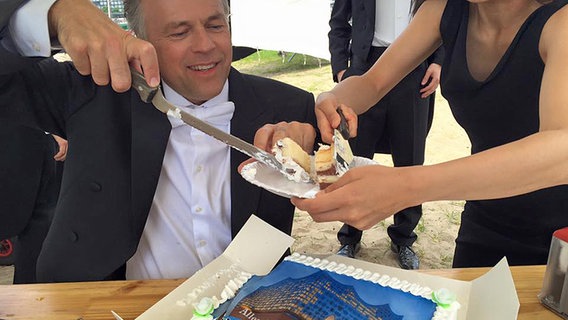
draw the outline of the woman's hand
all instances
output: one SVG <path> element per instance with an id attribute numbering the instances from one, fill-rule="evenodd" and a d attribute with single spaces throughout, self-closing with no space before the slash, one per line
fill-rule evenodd
<path id="1" fill-rule="evenodd" d="M 355 137 L 357 133 L 357 115 L 351 108 L 339 103 L 334 94 L 330 92 L 323 92 L 318 97 L 316 101 L 315 110 L 318 125 L 322 138 L 325 143 L 331 144 L 333 137 L 333 130 L 339 126 L 341 120 L 339 115 L 336 110 L 339 106 L 341 108 L 349 126 L 350 137 Z"/>
<path id="2" fill-rule="evenodd" d="M 403 209 L 420 204 L 412 197 L 417 198 L 417 193 L 412 191 L 410 180 L 406 174 L 411 167 L 394 168 L 377 165 L 352 168 L 336 182 L 317 194 L 316 199 L 307 199 L 293 198 L 292 202 L 297 208 L 308 212 L 316 222 L 340 221 L 362 230 L 369 229 L 386 218 Z"/>

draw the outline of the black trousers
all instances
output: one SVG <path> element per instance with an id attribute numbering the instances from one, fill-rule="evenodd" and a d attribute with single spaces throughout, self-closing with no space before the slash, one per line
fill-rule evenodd
<path id="1" fill-rule="evenodd" d="M 431 96 L 425 99 L 420 97 L 421 81 L 425 73 L 427 66 L 423 63 L 410 73 L 373 107 L 359 117 L 358 136 L 350 141 L 354 155 L 372 158 L 375 153 L 390 153 L 395 167 L 418 165 L 423 164 L 424 160 L 426 137 L 431 123 L 434 97 Z M 393 243 L 402 246 L 411 246 L 418 237 L 414 231 L 422 215 L 422 206 L 416 206 L 400 211 L 394 215 L 394 223 L 388 227 L 387 232 Z M 386 49 L 373 47 L 368 62 L 354 57 L 351 65 L 344 74 L 344 78 L 354 75 L 361 75 L 367 71 Z M 338 231 L 338 239 L 342 245 L 360 242 L 363 232 L 346 224 Z"/>

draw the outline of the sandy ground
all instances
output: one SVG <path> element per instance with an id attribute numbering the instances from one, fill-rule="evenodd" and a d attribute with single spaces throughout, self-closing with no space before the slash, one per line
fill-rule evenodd
<path id="1" fill-rule="evenodd" d="M 421 261 L 420 269 L 435 269 L 451 267 L 456 235 L 460 221 L 460 214 L 463 208 L 464 201 L 437 201 L 423 204 L 423 216 L 415 231 L 419 237 L 413 247 Z M 425 164 L 433 164 L 465 156 L 470 153 L 470 145 L 466 135 L 457 124 L 452 116 L 446 101 L 438 95 L 435 110 L 435 116 L 433 126 L 428 137 Z M 297 211 L 293 229 L 293 236 L 296 240 L 292 248 L 294 252 L 320 254 L 335 253 L 339 247 L 336 235 L 342 223 L 315 223 L 306 212 Z M 398 266 L 394 255 L 390 250 L 390 241 L 385 229 L 393 222 L 391 217 L 363 233 L 362 248 L 357 257 L 363 260 L 390 266 Z M 380 164 L 393 165 L 389 155 L 378 154 L 374 157 Z"/>

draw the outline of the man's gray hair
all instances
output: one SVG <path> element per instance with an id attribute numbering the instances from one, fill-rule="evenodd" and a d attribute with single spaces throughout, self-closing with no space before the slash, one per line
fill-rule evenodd
<path id="1" fill-rule="evenodd" d="M 146 31 L 145 28 L 144 17 L 141 6 L 141 0 L 124 0 L 124 8 L 125 16 L 127 20 L 129 28 L 135 33 L 137 37 L 143 39 L 147 39 Z M 229 7 L 228 0 L 219 0 L 221 2 L 225 16 L 228 22 L 230 11 Z M 160 0 L 153 0 L 158 1 Z"/>

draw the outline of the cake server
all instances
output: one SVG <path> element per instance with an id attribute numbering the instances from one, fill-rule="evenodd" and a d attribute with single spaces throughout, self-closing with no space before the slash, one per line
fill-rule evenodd
<path id="1" fill-rule="evenodd" d="M 337 129 L 344 139 L 347 140 L 351 137 L 350 136 L 348 124 L 346 119 L 341 108 L 342 107 L 337 107 L 336 110 L 339 115 L 341 120 L 339 125 Z"/>
<path id="2" fill-rule="evenodd" d="M 152 103 L 158 110 L 171 116 L 179 118 L 185 123 L 211 136 L 237 150 L 280 172 L 289 177 L 292 175 L 286 171 L 281 163 L 271 154 L 237 137 L 223 131 L 205 122 L 182 110 L 168 102 L 163 95 L 160 86 L 156 87 L 152 87 L 148 85 L 143 75 L 131 67 L 132 79 L 132 86 L 139 94 L 142 100 L 147 103 Z"/>
<path id="3" fill-rule="evenodd" d="M 334 130 L 333 140 L 335 148 L 333 157 L 334 157 L 336 164 L 336 170 L 340 176 L 341 175 L 348 171 L 350 167 L 354 157 L 348 141 L 349 137 L 350 139 L 349 128 L 346 119 L 340 107 L 337 107 L 336 111 L 340 115 L 341 121 L 337 129 Z"/>

